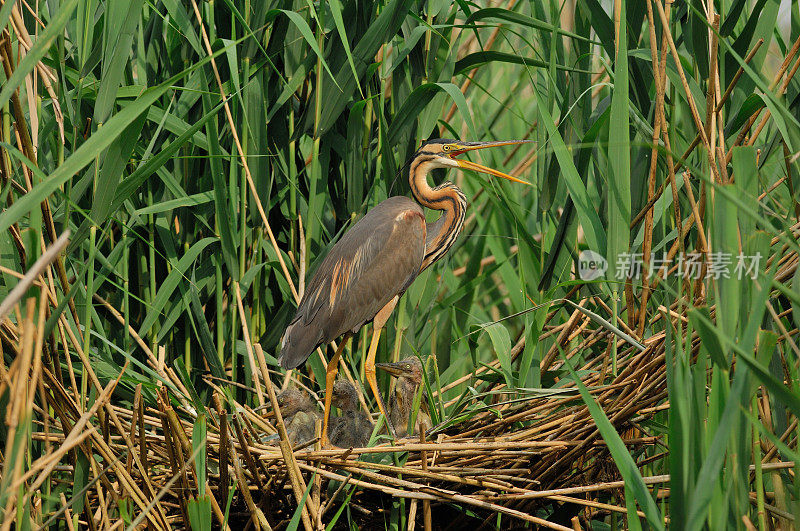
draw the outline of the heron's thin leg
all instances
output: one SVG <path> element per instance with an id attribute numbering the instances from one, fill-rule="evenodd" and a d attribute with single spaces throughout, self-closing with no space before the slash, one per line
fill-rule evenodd
<path id="1" fill-rule="evenodd" d="M 372 338 L 365 365 L 365 376 L 374 395 L 377 400 L 380 411 L 385 417 L 390 434 L 393 439 L 396 439 L 396 434 L 382 397 L 378 389 L 376 377 L 375 362 L 378 344 L 382 330 L 389 316 L 395 307 L 399 297 L 395 296 L 392 300 L 377 313 L 373 321 L 374 325 Z"/>
<path id="2" fill-rule="evenodd" d="M 351 334 L 347 333 L 343 337 L 335 353 L 328 363 L 326 369 L 326 389 L 324 401 L 324 413 L 321 446 L 325 447 L 329 445 L 328 430 L 331 404 L 332 400 L 333 388 L 338 371 L 340 357 L 343 350 L 349 339 Z"/>
<path id="3" fill-rule="evenodd" d="M 380 392 L 379 392 L 376 379 L 375 362 L 376 354 L 382 328 L 374 328 L 372 338 L 365 366 L 365 375 L 373 394 L 377 400 L 380 411 L 385 417 L 390 434 L 393 439 L 396 439 L 396 434 L 392 424 Z"/>

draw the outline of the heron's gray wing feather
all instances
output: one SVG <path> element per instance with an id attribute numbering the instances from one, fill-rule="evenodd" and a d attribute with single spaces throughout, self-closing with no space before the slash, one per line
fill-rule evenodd
<path id="1" fill-rule="evenodd" d="M 396 295 L 401 294 L 417 276 L 424 256 L 426 231 L 422 207 L 407 197 L 393 197 L 384 201 L 371 210 L 349 230 L 333 247 L 315 272 L 301 301 L 294 319 L 287 329 L 280 357 L 282 367 L 295 367 L 302 363 L 320 343 L 331 341 L 349 330 L 356 330 L 368 321 Z"/>
<path id="2" fill-rule="evenodd" d="M 418 274 L 424 257 L 426 232 L 424 218 L 421 207 L 407 197 L 389 198 L 372 210 L 364 220 L 373 215 L 369 224 L 365 223 L 352 235 L 356 250 L 349 261 L 345 259 L 342 266 L 332 274 L 330 304 L 331 327 L 328 338 L 332 339 L 349 330 L 356 331 L 365 323 L 369 321 L 395 296 L 403 293 Z"/>

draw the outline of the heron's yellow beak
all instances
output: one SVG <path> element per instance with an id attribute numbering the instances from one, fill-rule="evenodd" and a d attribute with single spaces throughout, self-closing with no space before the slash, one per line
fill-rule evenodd
<path id="1" fill-rule="evenodd" d="M 448 153 L 449 157 L 457 162 L 460 168 L 468 169 L 500 177 L 515 182 L 530 185 L 532 184 L 528 182 L 517 178 L 497 170 L 467 160 L 457 159 L 455 157 L 469 151 L 501 146 L 522 144 L 532 142 L 529 140 L 518 140 L 514 141 L 475 142 L 458 144 L 456 149 Z"/>

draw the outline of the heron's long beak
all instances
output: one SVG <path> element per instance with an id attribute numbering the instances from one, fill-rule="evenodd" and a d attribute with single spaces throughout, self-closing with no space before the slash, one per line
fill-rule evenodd
<path id="1" fill-rule="evenodd" d="M 470 161 L 453 158 L 469 151 L 501 146 L 522 144 L 532 142 L 529 140 L 517 140 L 515 141 L 470 142 L 459 145 L 459 149 L 449 154 L 452 159 L 456 161 L 459 167 L 476 171 L 500 177 L 515 182 L 530 185 L 528 182 L 509 175 L 500 171 Z"/>
<path id="2" fill-rule="evenodd" d="M 401 365 L 398 361 L 398 363 L 376 363 L 375 367 L 383 370 L 396 377 L 400 376 L 405 372 L 401 369 Z"/>

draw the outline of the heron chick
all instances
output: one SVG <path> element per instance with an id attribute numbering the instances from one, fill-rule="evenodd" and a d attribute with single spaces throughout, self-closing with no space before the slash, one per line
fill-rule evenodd
<path id="1" fill-rule="evenodd" d="M 396 378 L 394 393 L 390 398 L 389 411 L 390 419 L 399 437 L 415 435 L 421 430 L 426 431 L 432 427 L 432 423 L 428 410 L 428 406 L 424 390 L 414 424 L 409 431 L 409 424 L 414 405 L 414 401 L 423 380 L 423 365 L 416 357 L 409 357 L 394 363 L 377 363 L 376 367 L 389 373 Z"/>
<path id="2" fill-rule="evenodd" d="M 372 423 L 367 415 L 359 409 L 358 399 L 356 391 L 352 384 L 344 380 L 337 380 L 333 388 L 332 405 L 340 409 L 342 416 L 330 418 L 330 440 L 333 445 L 342 448 L 366 447 L 369 442 L 373 427 Z"/>
<path id="3" fill-rule="evenodd" d="M 296 388 L 288 388 L 277 395 L 277 401 L 281 411 L 289 440 L 293 446 L 303 444 L 315 438 L 315 429 L 316 423 L 321 417 L 317 405 L 306 392 Z"/>

